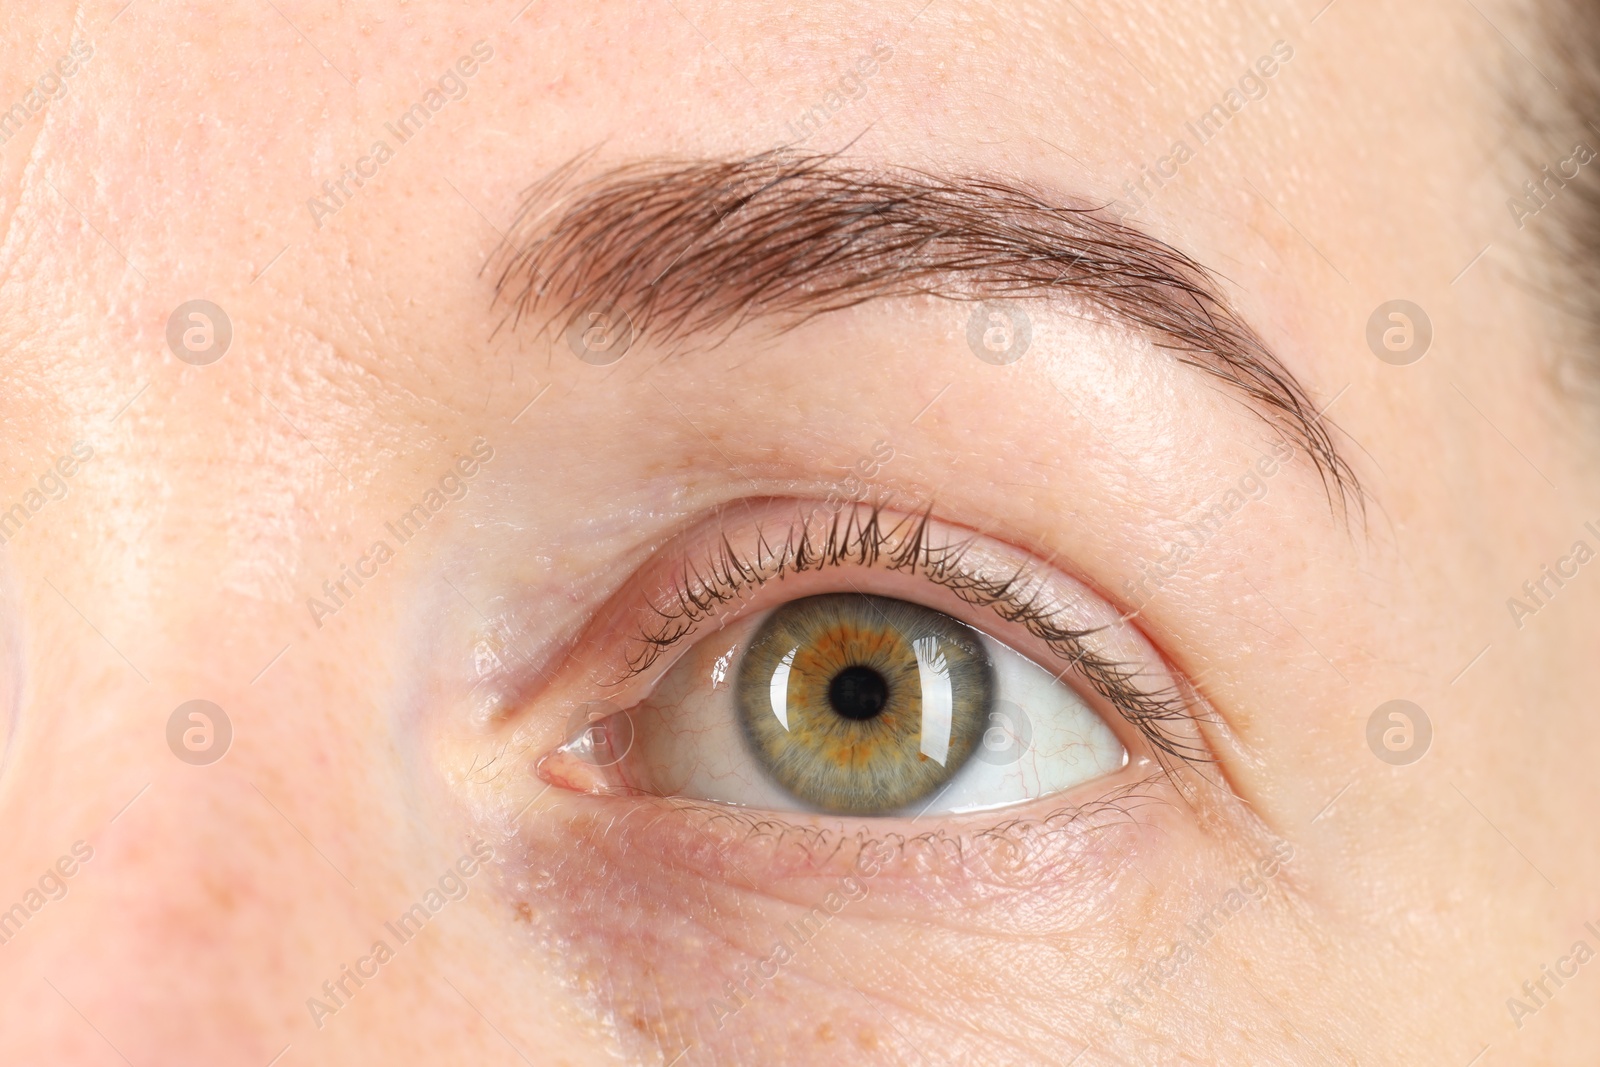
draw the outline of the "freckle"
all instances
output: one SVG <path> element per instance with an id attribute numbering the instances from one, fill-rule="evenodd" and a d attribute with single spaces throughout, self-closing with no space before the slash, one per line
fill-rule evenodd
<path id="1" fill-rule="evenodd" d="M 858 1047 L 864 1051 L 874 1051 L 878 1046 L 878 1040 L 875 1033 L 872 1030 L 864 1028 L 858 1032 L 855 1039 Z"/>
<path id="2" fill-rule="evenodd" d="M 210 883 L 207 887 L 209 894 L 219 909 L 224 912 L 233 912 L 236 907 L 236 900 L 233 892 L 227 885 L 216 883 Z"/>
<path id="3" fill-rule="evenodd" d="M 816 1031 L 816 1039 L 823 1042 L 832 1042 L 835 1037 L 834 1030 L 831 1023 L 823 1022 L 818 1027 Z"/>
<path id="4" fill-rule="evenodd" d="M 649 1029 L 649 1024 L 644 1018 L 638 1015 L 631 1015 L 629 1021 L 632 1027 L 637 1031 L 644 1032 Z"/>
<path id="5" fill-rule="evenodd" d="M 518 920 L 527 923 L 531 923 L 533 915 L 530 905 L 525 901 L 518 901 L 514 909 Z"/>

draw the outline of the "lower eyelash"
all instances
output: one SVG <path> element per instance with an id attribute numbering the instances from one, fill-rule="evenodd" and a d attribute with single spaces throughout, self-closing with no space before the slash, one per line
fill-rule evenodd
<path id="1" fill-rule="evenodd" d="M 724 534 L 702 563 L 685 560 L 666 605 L 651 604 L 660 624 L 640 628 L 638 652 L 629 656 L 625 680 L 642 673 L 714 615 L 722 605 L 745 598 L 784 574 L 820 571 L 832 567 L 881 567 L 893 571 L 918 574 L 970 605 L 990 609 L 1005 622 L 1021 626 L 1066 663 L 1058 678 L 1074 670 L 1145 738 L 1162 769 L 1171 774 L 1179 763 L 1197 766 L 1215 762 L 1197 738 L 1175 727 L 1194 723 L 1194 716 L 1183 693 L 1174 685 L 1150 693 L 1136 685 L 1140 668 L 1095 654 L 1086 640 L 1106 628 L 1074 629 L 1053 621 L 1063 609 L 1050 601 L 1047 584 L 1024 565 L 1005 577 L 990 576 L 963 564 L 972 539 L 934 544 L 930 508 L 884 526 L 882 504 L 853 504 L 834 511 L 831 521 L 820 533 L 811 528 L 815 513 L 798 515 L 781 542 L 770 542 L 761 530 L 753 554 L 742 554 Z"/>
<path id="2" fill-rule="evenodd" d="M 858 866 L 862 857 L 873 856 L 884 868 L 914 870 L 920 876 L 934 874 L 949 885 L 1014 881 L 1012 889 L 1050 880 L 1061 863 L 1081 860 L 1084 852 L 1110 845 L 1102 840 L 1106 830 L 1118 826 L 1133 829 L 1143 826 L 1138 812 L 1153 805 L 1168 806 L 1173 800 L 1161 789 L 1165 776 L 1158 774 L 1123 786 L 1104 796 L 1081 804 L 1057 807 L 1040 816 L 1011 816 L 1002 821 L 959 832 L 936 826 L 921 833 L 846 831 L 789 820 L 777 815 L 682 798 L 655 798 L 672 808 L 675 815 L 701 821 L 700 840 L 729 863 L 732 874 L 749 882 L 749 876 L 724 852 L 729 846 L 762 848 L 768 858 L 762 865 L 763 878 L 788 875 L 822 876 Z"/>

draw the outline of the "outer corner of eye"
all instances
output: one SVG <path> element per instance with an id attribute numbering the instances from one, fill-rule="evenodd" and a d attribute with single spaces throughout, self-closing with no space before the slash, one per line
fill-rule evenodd
<path id="1" fill-rule="evenodd" d="M 1130 756 L 1116 734 L 1076 691 L 1027 657 L 944 612 L 908 601 L 853 591 L 800 597 L 701 640 L 673 664 L 641 703 L 595 724 L 540 761 L 540 775 L 580 792 L 668 795 L 746 807 L 859 817 L 952 814 L 1007 807 L 1065 791 L 1121 770 Z"/>

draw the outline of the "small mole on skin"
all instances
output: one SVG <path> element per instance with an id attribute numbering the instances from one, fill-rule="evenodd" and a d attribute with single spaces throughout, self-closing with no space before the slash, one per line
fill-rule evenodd
<path id="1" fill-rule="evenodd" d="M 823 1042 L 830 1042 L 834 1040 L 835 1035 L 831 1023 L 823 1022 L 818 1027 L 816 1031 L 816 1039 Z"/>
<path id="2" fill-rule="evenodd" d="M 872 1030 L 863 1028 L 856 1034 L 856 1043 L 863 1051 L 874 1051 L 878 1046 L 878 1040 L 875 1033 Z"/>
<path id="3" fill-rule="evenodd" d="M 531 923 L 532 917 L 532 910 L 529 904 L 525 901 L 518 901 L 515 906 L 514 910 L 519 921 Z"/>

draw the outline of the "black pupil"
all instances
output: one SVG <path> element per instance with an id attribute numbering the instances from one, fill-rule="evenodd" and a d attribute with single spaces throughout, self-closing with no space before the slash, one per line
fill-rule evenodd
<path id="1" fill-rule="evenodd" d="M 880 714 L 888 703 L 888 683 L 878 671 L 862 666 L 851 666 L 837 673 L 829 684 L 828 697 L 832 709 L 841 717 L 854 721 L 868 720 Z"/>

